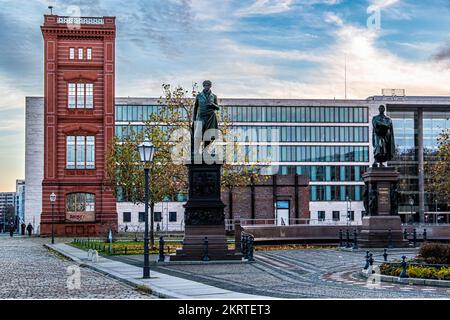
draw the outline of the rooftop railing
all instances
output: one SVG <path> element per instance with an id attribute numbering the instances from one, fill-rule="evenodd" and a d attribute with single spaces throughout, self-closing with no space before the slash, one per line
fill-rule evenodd
<path id="1" fill-rule="evenodd" d="M 62 24 L 80 24 L 99 25 L 104 24 L 104 19 L 101 17 L 75 17 L 63 16 L 59 16 L 57 20 L 57 23 Z"/>

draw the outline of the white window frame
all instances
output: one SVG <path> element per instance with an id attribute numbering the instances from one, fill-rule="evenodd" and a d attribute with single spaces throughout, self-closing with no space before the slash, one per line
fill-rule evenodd
<path id="1" fill-rule="evenodd" d="M 69 58 L 70 60 L 74 60 L 75 58 L 75 49 L 74 47 L 70 47 L 69 50 Z"/>
<path id="2" fill-rule="evenodd" d="M 86 57 L 87 55 L 87 60 L 92 60 L 92 48 L 87 48 L 87 52 Z"/>
<path id="3" fill-rule="evenodd" d="M 84 49 L 82 48 L 78 48 L 78 58 L 79 60 L 83 60 L 84 54 Z"/>

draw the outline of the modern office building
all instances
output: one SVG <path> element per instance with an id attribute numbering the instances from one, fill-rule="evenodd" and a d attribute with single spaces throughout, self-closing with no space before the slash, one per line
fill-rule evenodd
<path id="1" fill-rule="evenodd" d="M 393 118 L 397 149 L 397 156 L 389 165 L 395 166 L 401 174 L 400 187 L 400 213 L 404 222 L 421 220 L 445 222 L 449 221 L 450 210 L 445 203 L 436 203 L 433 196 L 425 189 L 424 163 L 437 149 L 437 136 L 443 130 L 450 127 L 450 97 L 397 97 L 375 96 L 364 100 L 290 100 L 222 99 L 221 103 L 230 111 L 234 129 L 241 132 L 238 138 L 250 144 L 266 148 L 271 146 L 277 149 L 278 161 L 271 163 L 279 174 L 304 174 L 310 178 L 310 223 L 337 224 L 360 223 L 364 210 L 362 202 L 363 186 L 361 175 L 373 161 L 371 142 L 371 118 L 377 114 L 379 104 L 387 105 L 387 114 Z M 120 138 L 127 134 L 132 127 L 137 131 L 143 130 L 143 120 L 159 109 L 158 98 L 116 98 L 115 134 Z M 125 212 L 132 212 L 131 221 L 138 221 L 139 210 L 122 209 L 118 205 L 119 227 L 124 227 L 129 219 L 122 214 Z M 29 98 L 27 109 L 42 105 L 38 99 Z M 175 202 L 169 202 L 181 218 L 183 209 Z M 250 219 L 250 213 L 238 212 L 239 216 Z M 181 196 L 178 199 L 181 203 L 187 199 Z M 27 139 L 38 139 L 36 135 L 31 136 Z M 413 198 L 413 206 L 409 204 Z"/>
<path id="2" fill-rule="evenodd" d="M 14 208 L 15 202 L 15 193 L 13 192 L 0 192 L 0 230 L 4 231 L 5 230 L 6 230 L 5 226 L 7 226 L 10 221 L 8 221 L 7 217 L 7 213 L 10 207 Z"/>
<path id="3" fill-rule="evenodd" d="M 101 225 L 115 226 L 119 229 L 141 224 L 142 208 L 115 200 L 106 182 L 104 166 L 106 148 L 114 134 L 121 139 L 133 128 L 138 132 L 143 129 L 145 120 L 160 108 L 157 98 L 114 98 L 114 40 L 115 30 L 113 18 L 80 18 L 76 21 L 66 17 L 46 16 L 43 30 L 45 42 L 45 98 L 32 97 L 26 98 L 26 173 L 25 220 L 32 223 L 38 233 L 41 222 L 48 234 L 51 213 L 50 193 L 55 192 L 57 196 L 56 210 L 60 234 L 82 234 L 99 232 Z M 243 146 L 244 152 L 253 163 L 269 163 L 273 174 L 306 175 L 309 179 L 309 224 L 359 224 L 364 213 L 362 173 L 373 163 L 371 118 L 376 115 L 380 104 L 386 105 L 388 115 L 393 118 L 398 155 L 390 164 L 401 172 L 399 209 L 403 220 L 449 222 L 450 212 L 447 204 L 441 203 L 426 189 L 424 167 L 437 149 L 437 135 L 446 128 L 450 128 L 450 97 L 425 97 L 382 95 L 359 100 L 293 99 L 248 99 L 226 98 L 220 100 L 231 120 L 236 142 Z M 166 212 L 161 208 L 160 228 L 182 224 L 184 194 L 169 200 Z M 248 219 L 259 219 L 250 212 L 231 212 L 227 218 L 231 221 L 237 216 Z M 283 204 L 283 210 L 293 208 L 294 200 Z M 273 201 L 273 219 L 276 220 L 277 204 Z M 72 23 L 80 23 L 80 28 L 68 28 Z"/>
<path id="4" fill-rule="evenodd" d="M 15 211 L 16 219 L 19 224 L 25 221 L 24 219 L 25 213 L 24 207 L 25 205 L 25 181 L 23 180 L 16 180 L 15 204 Z"/>

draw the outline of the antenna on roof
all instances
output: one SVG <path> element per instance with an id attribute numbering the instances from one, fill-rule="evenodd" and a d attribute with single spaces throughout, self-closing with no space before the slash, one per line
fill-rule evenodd
<path id="1" fill-rule="evenodd" d="M 53 6 L 48 6 L 48 8 L 50 11 L 50 15 L 53 15 Z"/>
<path id="2" fill-rule="evenodd" d="M 347 54 L 345 54 L 345 60 L 344 69 L 344 73 L 345 89 L 345 100 L 347 100 Z"/>

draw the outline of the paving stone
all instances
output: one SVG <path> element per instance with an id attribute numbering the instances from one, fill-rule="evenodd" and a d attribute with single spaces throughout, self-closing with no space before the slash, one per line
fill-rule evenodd
<path id="1" fill-rule="evenodd" d="M 68 268 L 77 267 L 76 263 L 62 258 L 43 247 L 43 243 L 48 243 L 50 239 L 32 238 L 11 238 L 0 235 L 0 299 L 94 299 L 150 299 L 155 297 L 136 290 L 116 280 L 89 269 L 80 268 L 80 289 L 69 289 L 67 283 L 69 275 Z"/>

